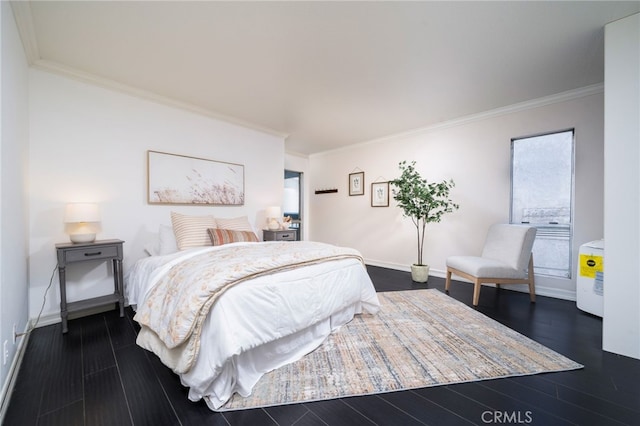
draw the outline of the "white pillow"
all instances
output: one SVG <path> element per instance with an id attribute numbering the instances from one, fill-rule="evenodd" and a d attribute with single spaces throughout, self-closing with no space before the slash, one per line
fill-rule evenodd
<path id="1" fill-rule="evenodd" d="M 171 254 L 177 252 L 178 250 L 176 239 L 172 227 L 168 225 L 160 225 L 158 233 L 153 240 L 145 245 L 144 249 L 147 254 L 151 256 L 157 256 Z"/>
<path id="2" fill-rule="evenodd" d="M 216 219 L 212 215 L 204 216 L 192 216 L 171 212 L 171 219 L 178 249 L 182 250 L 193 247 L 211 246 L 212 244 L 206 229 L 217 227 Z"/>
<path id="3" fill-rule="evenodd" d="M 241 217 L 231 218 L 216 218 L 217 228 L 221 229 L 230 230 L 241 231 L 254 232 L 254 231 L 246 215 Z"/>
<path id="4" fill-rule="evenodd" d="M 178 251 L 178 247 L 175 235 L 172 226 L 166 225 L 160 225 L 159 230 L 159 241 L 158 254 L 161 255 L 171 254 Z"/>
<path id="5" fill-rule="evenodd" d="M 144 247 L 144 251 L 150 256 L 155 256 L 159 255 L 159 240 L 157 237 L 151 242 L 147 243 Z"/>

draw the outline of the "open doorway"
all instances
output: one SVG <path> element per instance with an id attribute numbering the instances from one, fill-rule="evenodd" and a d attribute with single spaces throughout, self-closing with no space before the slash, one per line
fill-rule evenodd
<path id="1" fill-rule="evenodd" d="M 284 170 L 284 187 L 283 210 L 284 216 L 290 216 L 292 220 L 291 229 L 297 229 L 297 241 L 302 239 L 303 226 L 302 197 L 302 173 L 288 170 Z"/>

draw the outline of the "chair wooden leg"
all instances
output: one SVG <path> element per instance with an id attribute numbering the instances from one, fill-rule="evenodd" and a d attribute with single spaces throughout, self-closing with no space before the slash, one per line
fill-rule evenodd
<path id="1" fill-rule="evenodd" d="M 448 292 L 450 287 L 451 280 L 451 276 L 452 274 L 450 270 L 448 268 L 447 271 L 445 285 L 445 291 Z"/>
<path id="2" fill-rule="evenodd" d="M 529 261 L 528 270 L 529 287 L 530 297 L 531 302 L 535 302 L 535 282 L 534 273 L 533 258 L 533 254 L 532 254 Z"/>
<path id="3" fill-rule="evenodd" d="M 480 292 L 481 284 L 478 280 L 475 280 L 474 284 L 473 299 L 473 306 L 477 306 L 479 302 L 479 296 Z"/>

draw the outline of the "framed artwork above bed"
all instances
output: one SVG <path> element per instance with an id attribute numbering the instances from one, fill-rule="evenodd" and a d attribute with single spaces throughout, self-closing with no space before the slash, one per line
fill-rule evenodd
<path id="1" fill-rule="evenodd" d="M 149 204 L 216 205 L 244 205 L 244 166 L 240 164 L 230 163 L 176 154 L 148 150 L 147 155 L 147 191 Z"/>

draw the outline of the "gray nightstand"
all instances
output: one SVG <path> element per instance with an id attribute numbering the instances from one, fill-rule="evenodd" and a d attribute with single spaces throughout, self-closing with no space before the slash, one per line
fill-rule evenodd
<path id="1" fill-rule="evenodd" d="M 278 230 L 274 231 L 270 230 L 263 230 L 263 241 L 297 241 L 297 229 L 290 229 L 288 230 Z"/>
<path id="2" fill-rule="evenodd" d="M 68 332 L 67 322 L 69 313 L 114 303 L 119 303 L 120 317 L 124 316 L 123 272 L 122 267 L 124 241 L 115 239 L 109 240 L 97 240 L 91 243 L 66 243 L 56 244 L 61 299 L 60 303 L 62 324 L 62 333 Z M 84 262 L 95 260 L 112 261 L 113 265 L 114 285 L 114 293 L 103 296 L 67 303 L 66 296 L 66 266 L 71 263 Z"/>

